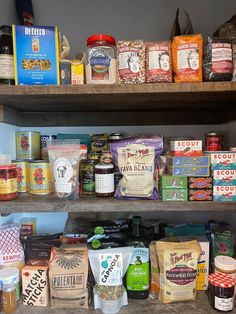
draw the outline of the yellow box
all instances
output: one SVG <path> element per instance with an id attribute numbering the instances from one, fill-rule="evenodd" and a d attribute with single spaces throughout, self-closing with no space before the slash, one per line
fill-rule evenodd
<path id="1" fill-rule="evenodd" d="M 80 62 L 82 61 L 72 60 L 71 65 L 71 84 L 74 85 L 79 85 L 84 84 L 84 64 Z"/>

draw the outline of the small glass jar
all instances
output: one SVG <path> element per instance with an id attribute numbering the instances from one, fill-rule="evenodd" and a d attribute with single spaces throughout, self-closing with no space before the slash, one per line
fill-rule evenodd
<path id="1" fill-rule="evenodd" d="M 16 166 L 14 165 L 1 165 L 0 168 L 0 201 L 6 201 L 16 199 L 17 195 L 17 173 Z"/>
<path id="2" fill-rule="evenodd" d="M 117 60 L 116 43 L 114 37 L 104 34 L 98 34 L 90 36 L 87 40 L 86 67 L 86 84 L 113 84 L 117 83 Z"/>
<path id="3" fill-rule="evenodd" d="M 215 273 L 218 273 L 227 274 L 234 278 L 236 281 L 236 260 L 233 258 L 228 256 L 220 255 L 215 257 L 214 262 Z"/>
<path id="4" fill-rule="evenodd" d="M 16 291 L 15 285 L 14 283 L 10 283 L 8 284 L 4 284 L 3 289 L 3 312 L 6 314 L 10 314 L 15 312 L 17 308 Z"/>
<path id="5" fill-rule="evenodd" d="M 13 49 L 12 28 L 12 27 L 8 25 L 2 25 L 0 28 L 0 34 L 1 32 L 0 39 L 0 84 L 10 85 L 14 85 L 15 83 L 14 74 L 14 70 Z"/>
<path id="6" fill-rule="evenodd" d="M 90 160 L 82 160 L 80 164 L 80 177 L 81 193 L 84 195 L 88 195 L 95 194 L 95 166 L 97 162 L 97 161 L 92 159 Z"/>
<path id="7" fill-rule="evenodd" d="M 114 168 L 113 164 L 97 164 L 95 167 L 95 192 L 96 196 L 101 197 L 110 197 L 114 195 Z"/>
<path id="8" fill-rule="evenodd" d="M 205 146 L 207 151 L 222 151 L 223 149 L 223 143 L 224 137 L 223 133 L 219 132 L 207 132 L 209 133 L 205 133 Z"/>

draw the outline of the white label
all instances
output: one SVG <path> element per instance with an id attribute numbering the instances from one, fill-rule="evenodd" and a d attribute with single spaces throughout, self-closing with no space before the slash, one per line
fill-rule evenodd
<path id="1" fill-rule="evenodd" d="M 236 163 L 236 153 L 232 153 L 228 152 L 230 153 L 225 153 L 211 154 L 211 163 L 214 164 L 222 163 L 223 161 L 231 164 L 232 163 Z"/>
<path id="2" fill-rule="evenodd" d="M 178 50 L 178 69 L 181 70 L 186 69 L 190 69 L 195 71 L 199 69 L 199 56 L 198 51 L 196 48 L 193 48 L 189 49 L 184 49 Z"/>
<path id="3" fill-rule="evenodd" d="M 106 254 L 99 254 L 99 285 L 112 286 L 118 286 L 122 284 L 122 268 L 123 270 L 122 263 L 122 254 L 118 253 L 108 253 Z"/>
<path id="4" fill-rule="evenodd" d="M 110 193 L 114 192 L 114 173 L 110 174 L 95 174 L 95 181 L 96 193 Z"/>
<path id="5" fill-rule="evenodd" d="M 160 69 L 164 71 L 168 71 L 170 68 L 169 55 L 167 51 L 161 51 L 155 50 L 157 51 L 149 51 L 149 65 L 148 63 L 149 68 L 147 69 L 151 70 Z"/>
<path id="6" fill-rule="evenodd" d="M 212 56 L 212 62 L 227 61 L 231 61 L 232 63 L 232 51 L 231 46 L 229 43 L 229 48 L 214 48 L 214 44 L 213 43 Z"/>
<path id="7" fill-rule="evenodd" d="M 233 299 L 235 298 L 230 298 L 226 299 L 220 298 L 216 296 L 215 297 L 215 308 L 222 311 L 228 311 L 233 309 Z"/>
<path id="8" fill-rule="evenodd" d="M 170 150 L 173 151 L 182 151 L 188 148 L 192 151 L 197 151 L 202 150 L 202 141 L 200 140 L 198 141 L 170 141 Z"/>
<path id="9" fill-rule="evenodd" d="M 69 182 L 72 178 L 73 176 L 73 168 L 70 162 L 67 158 L 61 157 L 57 159 L 56 158 L 54 165 L 54 172 L 55 186 L 56 192 L 63 193 L 65 192 L 68 193 L 72 192 L 72 184 L 73 183 Z"/>
<path id="10" fill-rule="evenodd" d="M 126 69 L 130 69 L 128 70 L 132 73 L 139 73 L 140 64 L 140 60 L 137 52 L 133 51 L 129 51 L 127 52 L 123 52 L 119 53 L 119 70 Z"/>
<path id="11" fill-rule="evenodd" d="M 213 170 L 213 175 L 214 179 L 220 179 L 224 180 L 235 179 L 236 181 L 236 170 L 215 170 L 214 172 Z"/>
<path id="12" fill-rule="evenodd" d="M 236 186 L 214 186 L 213 189 L 213 194 L 216 195 L 225 195 L 223 196 L 230 195 L 236 195 Z"/>
<path id="13" fill-rule="evenodd" d="M 14 79 L 14 61 L 13 56 L 4 54 L 0 54 L 0 78 L 3 79 Z"/>

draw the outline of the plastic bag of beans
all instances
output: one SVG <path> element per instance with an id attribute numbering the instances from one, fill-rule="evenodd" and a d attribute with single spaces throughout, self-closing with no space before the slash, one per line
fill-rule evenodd
<path id="1" fill-rule="evenodd" d="M 231 41 L 229 39 L 219 38 L 211 38 L 209 37 L 207 41 L 205 46 L 204 59 L 204 63 L 203 67 L 204 71 L 204 81 L 231 81 L 233 73 L 233 57 Z"/>
<path id="2" fill-rule="evenodd" d="M 197 34 L 195 35 L 177 36 L 173 38 L 172 47 L 172 58 L 174 74 L 174 82 L 202 82 L 202 59 L 203 43 L 203 39 L 201 34 Z"/>
<path id="3" fill-rule="evenodd" d="M 172 82 L 172 71 L 171 48 L 171 44 L 168 40 L 163 42 L 146 42 L 145 45 L 145 79 L 146 83 L 165 83 Z"/>

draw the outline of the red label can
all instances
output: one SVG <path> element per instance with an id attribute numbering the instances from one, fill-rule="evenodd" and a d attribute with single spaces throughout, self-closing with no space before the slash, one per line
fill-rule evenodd
<path id="1" fill-rule="evenodd" d="M 205 133 L 205 142 L 206 150 L 209 151 L 222 151 L 223 149 L 223 143 L 224 135 L 222 133 L 216 132 L 208 132 L 210 133 Z"/>

